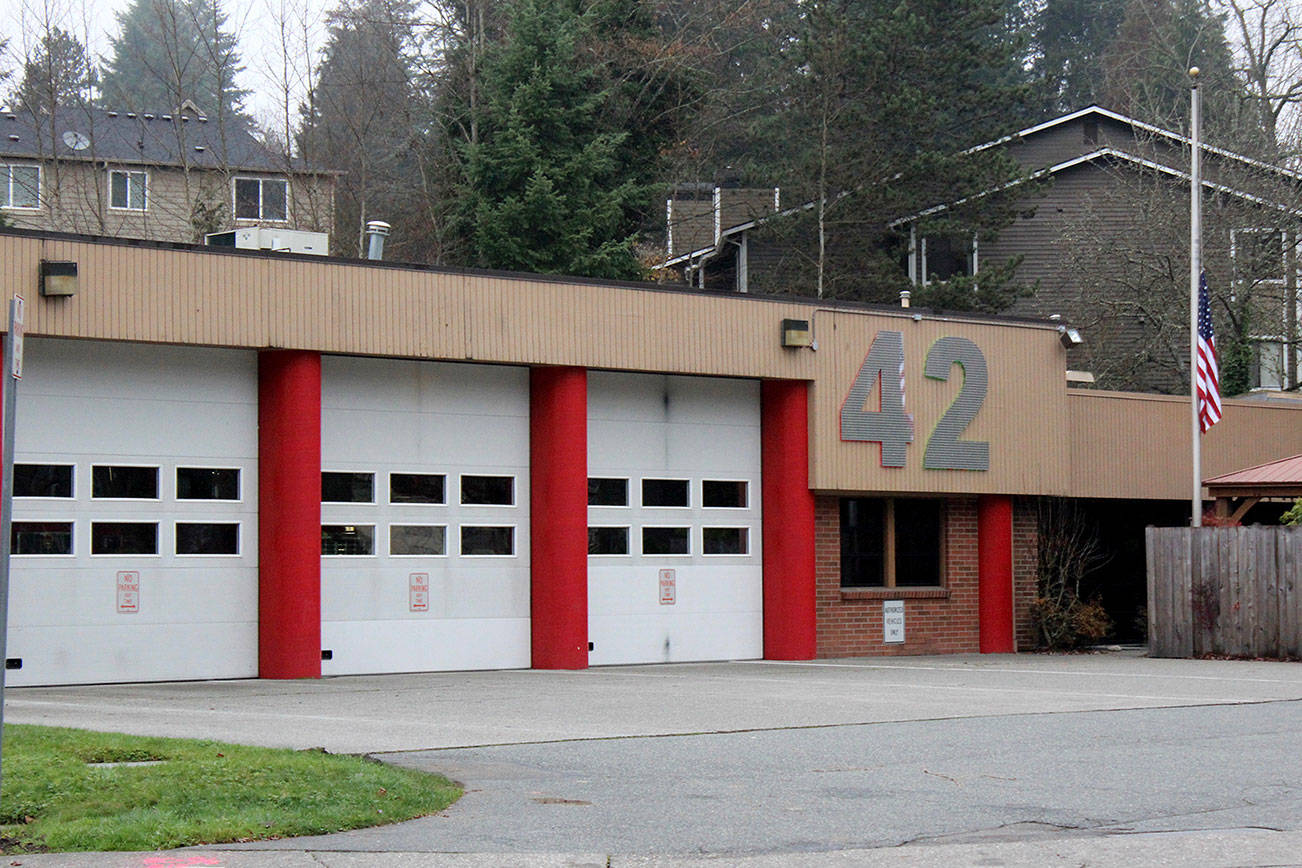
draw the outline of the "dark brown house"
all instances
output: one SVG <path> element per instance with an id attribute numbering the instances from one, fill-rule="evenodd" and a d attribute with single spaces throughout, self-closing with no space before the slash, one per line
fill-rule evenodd
<path id="1" fill-rule="evenodd" d="M 1026 208 L 993 238 L 933 235 L 928 224 L 950 206 L 944 203 L 894 224 L 906 237 L 904 267 L 915 286 L 981 272 L 985 267 L 1017 260 L 1014 281 L 1032 290 L 1009 313 L 1060 318 L 1078 329 L 1085 342 L 1071 353 L 1071 365 L 1094 374 L 1100 385 L 1129 390 L 1179 392 L 1186 388 L 1188 357 L 1189 140 L 1183 136 L 1093 105 L 976 148 L 1005 148 L 1026 171 Z M 1302 175 L 1204 144 L 1204 264 L 1213 296 L 1213 314 L 1222 346 L 1233 347 L 1240 382 L 1259 389 L 1296 388 L 1302 359 L 1298 337 Z M 712 233 L 699 233 L 684 209 L 672 200 L 667 213 L 686 221 L 671 237 L 666 265 L 678 270 L 685 281 L 701 287 L 747 291 L 768 256 L 752 233 L 770 214 L 734 215 L 726 188 L 713 195 Z"/>

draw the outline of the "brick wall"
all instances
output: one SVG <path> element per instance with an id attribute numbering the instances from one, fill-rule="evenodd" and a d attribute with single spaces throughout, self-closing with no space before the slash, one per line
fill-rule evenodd
<path id="1" fill-rule="evenodd" d="M 946 522 L 945 583 L 943 588 L 841 589 L 840 580 L 839 498 L 819 495 L 816 499 L 816 564 L 818 657 L 975 653 L 978 649 L 977 497 L 957 497 L 947 500 Z M 1016 635 L 1019 647 L 1027 647 L 1030 634 L 1027 614 L 1034 594 L 1035 534 L 1033 503 L 1017 501 L 1014 508 L 1014 566 Z M 887 645 L 883 643 L 882 600 L 904 600 L 906 643 Z"/>

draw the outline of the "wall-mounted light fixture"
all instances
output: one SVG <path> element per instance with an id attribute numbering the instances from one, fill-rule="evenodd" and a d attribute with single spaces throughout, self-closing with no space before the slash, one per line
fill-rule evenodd
<path id="1" fill-rule="evenodd" d="M 812 347 L 812 334 L 809 320 L 783 319 L 781 329 L 782 347 Z"/>
<path id="2" fill-rule="evenodd" d="M 74 261 L 64 261 L 40 260 L 40 295 L 46 297 L 65 297 L 74 296 L 78 290 L 78 263 Z"/>
<path id="3" fill-rule="evenodd" d="M 1065 348 L 1070 349 L 1083 343 L 1083 339 L 1078 330 L 1074 328 L 1063 325 L 1059 325 L 1057 329 L 1060 341 Z"/>

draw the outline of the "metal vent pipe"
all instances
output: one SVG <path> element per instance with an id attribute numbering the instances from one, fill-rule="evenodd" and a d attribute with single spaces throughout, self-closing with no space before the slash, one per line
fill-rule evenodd
<path id="1" fill-rule="evenodd" d="M 366 229 L 367 249 L 366 258 L 372 260 L 383 260 L 385 238 L 391 233 L 391 226 L 386 222 L 378 220 L 371 220 L 366 223 Z"/>

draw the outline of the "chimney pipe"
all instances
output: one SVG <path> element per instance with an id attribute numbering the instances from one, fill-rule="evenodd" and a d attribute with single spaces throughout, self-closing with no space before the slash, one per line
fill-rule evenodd
<path id="1" fill-rule="evenodd" d="M 899 294 L 900 302 L 900 306 L 903 308 L 910 308 L 911 291 L 907 290 L 901 290 Z"/>
<path id="2" fill-rule="evenodd" d="M 366 258 L 372 260 L 383 260 L 383 255 L 385 238 L 390 234 L 391 226 L 386 222 L 378 220 L 371 220 L 366 223 L 367 252 Z"/>

